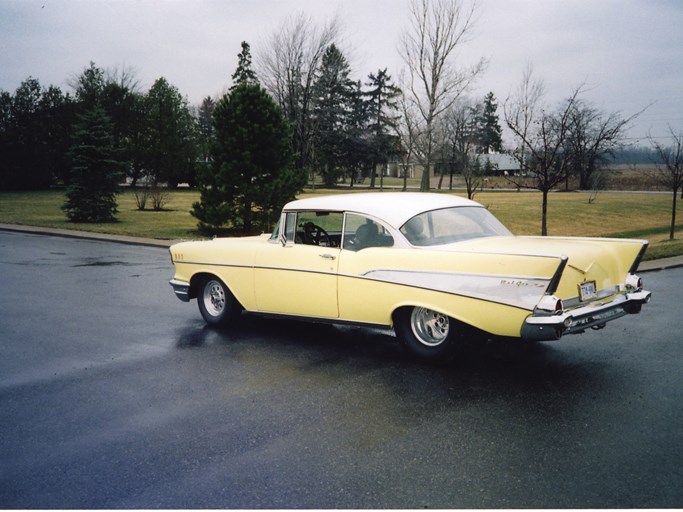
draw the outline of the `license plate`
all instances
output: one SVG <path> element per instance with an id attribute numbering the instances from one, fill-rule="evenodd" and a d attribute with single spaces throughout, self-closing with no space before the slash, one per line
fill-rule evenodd
<path id="1" fill-rule="evenodd" d="M 579 300 L 583 302 L 597 297 L 596 286 L 596 281 L 587 281 L 578 285 L 579 291 Z"/>

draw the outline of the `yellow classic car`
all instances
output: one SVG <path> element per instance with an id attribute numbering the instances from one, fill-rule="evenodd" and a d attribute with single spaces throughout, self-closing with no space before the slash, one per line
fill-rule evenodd
<path id="1" fill-rule="evenodd" d="M 638 313 L 651 296 L 635 273 L 648 245 L 646 240 L 513 236 L 485 207 L 473 201 L 446 194 L 387 192 L 332 195 L 295 200 L 285 205 L 273 234 L 241 238 L 219 238 L 209 241 L 180 242 L 169 248 L 176 273 L 170 283 L 179 300 L 197 299 L 202 317 L 210 324 L 227 324 L 243 312 L 394 329 L 399 339 L 416 355 L 427 360 L 447 359 L 474 328 L 492 335 L 538 341 L 556 340 L 566 335 L 604 327 L 606 323 L 627 314 Z"/>

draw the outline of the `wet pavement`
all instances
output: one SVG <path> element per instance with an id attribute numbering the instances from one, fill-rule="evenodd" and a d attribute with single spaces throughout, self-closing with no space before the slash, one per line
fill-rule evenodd
<path id="1" fill-rule="evenodd" d="M 177 301 L 168 283 L 173 271 L 166 249 L 0 231 L 0 411 L 0 508 L 633 508 L 683 507 L 681 463 L 683 452 L 683 386 L 680 303 L 683 267 L 645 273 L 644 278 L 654 300 L 638 315 L 617 320 L 604 330 L 566 338 L 556 343 L 529 345 L 500 340 L 484 342 L 451 365 L 437 368 L 418 364 L 403 352 L 391 333 L 248 317 L 233 329 L 215 330 L 204 325 L 194 304 Z"/>

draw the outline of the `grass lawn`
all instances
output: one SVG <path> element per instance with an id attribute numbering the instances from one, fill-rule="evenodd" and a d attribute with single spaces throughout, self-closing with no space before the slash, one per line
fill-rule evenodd
<path id="1" fill-rule="evenodd" d="M 679 225 L 675 241 L 668 240 L 671 204 L 671 194 L 602 192 L 592 204 L 588 203 L 589 194 L 581 192 L 557 192 L 549 195 L 548 228 L 550 235 L 646 238 L 652 242 L 645 259 L 653 259 L 683 254 L 683 225 Z M 132 192 L 126 190 L 118 196 L 118 222 L 103 224 L 76 224 L 68 222 L 60 207 L 65 199 L 62 191 L 17 192 L 0 192 L 0 222 L 163 239 L 189 239 L 201 237 L 196 230 L 196 219 L 189 214 L 193 203 L 199 199 L 198 193 L 190 190 L 171 191 L 164 211 L 138 211 Z M 521 235 L 539 235 L 541 227 L 541 195 L 537 192 L 484 191 L 477 194 L 475 199 L 489 208 L 513 233 Z M 350 193 L 363 190 L 317 189 L 307 191 L 299 197 L 335 193 Z M 677 219 L 683 219 L 680 205 L 683 201 L 679 201 Z M 465 195 L 462 191 L 456 195 Z"/>

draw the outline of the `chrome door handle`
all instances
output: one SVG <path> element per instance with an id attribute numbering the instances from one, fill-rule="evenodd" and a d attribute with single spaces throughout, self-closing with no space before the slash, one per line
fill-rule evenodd
<path id="1" fill-rule="evenodd" d="M 326 254 L 319 254 L 319 256 L 325 259 L 329 259 L 332 260 L 336 259 L 336 255 L 335 257 L 334 255 L 325 253 Z"/>

